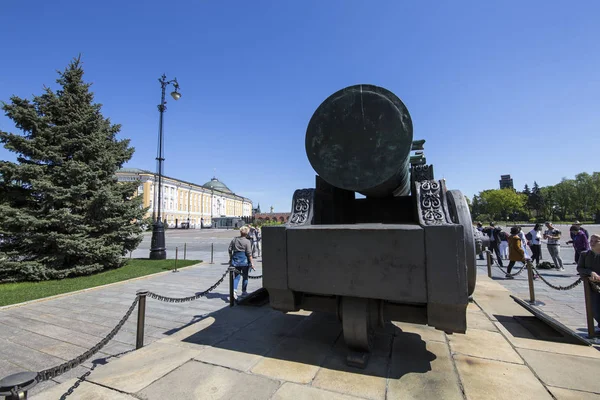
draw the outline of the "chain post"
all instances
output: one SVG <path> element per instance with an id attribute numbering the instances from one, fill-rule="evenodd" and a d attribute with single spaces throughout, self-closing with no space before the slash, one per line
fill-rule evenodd
<path id="1" fill-rule="evenodd" d="M 584 289 L 584 296 L 585 300 L 586 314 L 588 333 L 588 338 L 593 339 L 595 336 L 595 327 L 593 314 L 592 303 L 590 282 L 588 277 L 582 277 Z"/>
<path id="2" fill-rule="evenodd" d="M 490 250 L 486 250 L 487 263 L 487 267 L 488 277 L 491 278 L 492 278 L 492 268 L 491 270 L 492 262 L 492 257 L 491 252 Z"/>
<path id="3" fill-rule="evenodd" d="M 211 259 L 210 264 L 213 264 L 214 262 L 214 243 L 211 243 Z"/>
<path id="4" fill-rule="evenodd" d="M 535 303 L 534 281 L 533 268 L 532 270 L 533 265 L 529 259 L 526 263 L 528 275 L 528 281 L 530 297 L 530 303 Z"/>
<path id="5" fill-rule="evenodd" d="M 175 267 L 173 271 L 174 272 L 178 272 L 177 268 L 178 258 L 178 247 L 176 247 L 175 256 Z"/>
<path id="6" fill-rule="evenodd" d="M 0 396 L 6 396 L 5 400 L 26 400 L 28 397 L 28 391 L 38 383 L 36 379 L 37 374 L 33 372 L 20 372 L 6 377 L 0 380 Z"/>
<path id="7" fill-rule="evenodd" d="M 145 318 L 146 298 L 149 290 L 138 290 L 137 295 L 139 300 L 138 303 L 138 317 L 137 322 L 136 345 L 136 350 L 142 348 L 144 345 L 144 336 Z"/>
<path id="8" fill-rule="evenodd" d="M 230 307 L 233 307 L 235 303 L 234 294 L 234 268 L 230 267 L 229 272 L 229 282 L 230 286 L 229 288 L 230 300 Z"/>
<path id="9" fill-rule="evenodd" d="M 184 253 L 183 260 L 186 260 L 187 248 L 187 244 L 185 241 L 184 246 Z"/>

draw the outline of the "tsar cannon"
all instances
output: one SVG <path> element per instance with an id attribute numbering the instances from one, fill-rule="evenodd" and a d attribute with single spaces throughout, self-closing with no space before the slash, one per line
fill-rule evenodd
<path id="1" fill-rule="evenodd" d="M 309 162 L 317 173 L 315 189 L 297 189 L 293 195 L 291 217 L 286 225 L 263 228 L 263 285 L 269 293 L 271 307 L 284 312 L 296 311 L 300 309 L 336 313 L 342 323 L 344 340 L 349 349 L 347 363 L 363 368 L 368 360 L 373 329 L 391 320 L 425 324 L 450 333 L 466 333 L 466 311 L 469 297 L 475 289 L 476 273 L 475 242 L 470 213 L 465 197 L 457 190 L 447 190 L 445 181 L 434 178 L 432 166 L 427 164 L 423 151 L 424 140 L 414 141 L 412 121 L 407 109 L 399 98 L 386 89 L 371 85 L 356 85 L 338 91 L 325 100 L 314 113 L 307 127 L 305 145 Z"/>

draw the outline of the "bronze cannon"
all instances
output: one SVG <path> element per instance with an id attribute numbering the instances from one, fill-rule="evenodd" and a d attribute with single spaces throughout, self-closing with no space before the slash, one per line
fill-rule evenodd
<path id="1" fill-rule="evenodd" d="M 344 339 L 349 349 L 347 363 L 363 368 L 368 360 L 373 330 L 387 321 L 402 321 L 429 325 L 449 333 L 464 333 L 466 329 L 466 308 L 476 282 L 475 241 L 468 204 L 460 191 L 446 189 L 445 181 L 434 179 L 432 166 L 427 164 L 423 153 L 424 140 L 414 141 L 412 121 L 407 109 L 400 99 L 388 90 L 372 85 L 354 85 L 332 94 L 317 108 L 308 124 L 305 143 L 308 159 L 317 174 L 315 188 L 296 190 L 293 196 L 291 217 L 286 225 L 263 228 L 263 287 L 268 290 L 271 307 L 284 312 L 296 311 L 300 309 L 336 313 L 342 323 Z"/>

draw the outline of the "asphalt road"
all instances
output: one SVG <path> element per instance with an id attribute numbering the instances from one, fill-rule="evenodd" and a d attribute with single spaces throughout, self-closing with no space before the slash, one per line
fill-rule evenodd
<path id="1" fill-rule="evenodd" d="M 167 258 L 175 259 L 175 249 L 178 248 L 178 253 L 179 259 L 184 259 L 184 246 L 186 250 L 186 259 L 210 261 L 211 246 L 214 246 L 215 258 L 226 256 L 229 244 L 234 236 L 239 236 L 239 230 L 207 229 L 200 230 L 192 229 L 169 229 L 165 231 L 165 237 L 167 252 Z M 150 248 L 152 232 L 145 232 L 143 240 L 138 247 L 132 254 L 132 258 L 148 258 Z"/>

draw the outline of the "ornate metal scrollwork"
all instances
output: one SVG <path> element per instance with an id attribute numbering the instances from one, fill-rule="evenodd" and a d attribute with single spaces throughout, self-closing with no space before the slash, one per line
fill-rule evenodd
<path id="1" fill-rule="evenodd" d="M 444 205 L 445 197 L 443 192 L 444 186 L 440 181 L 432 180 L 426 180 L 415 183 L 418 185 L 419 201 L 419 208 L 421 215 L 422 222 L 426 225 L 438 225 L 447 224 L 450 222 Z"/>
<path id="2" fill-rule="evenodd" d="M 433 165 L 422 164 L 424 165 L 413 165 L 412 168 L 413 181 L 417 182 L 429 180 L 430 181 L 434 179 L 433 172 Z"/>
<path id="3" fill-rule="evenodd" d="M 299 189 L 294 192 L 292 203 L 292 211 L 291 216 L 288 222 L 289 225 L 303 225 L 312 223 L 314 202 L 315 189 Z"/>

